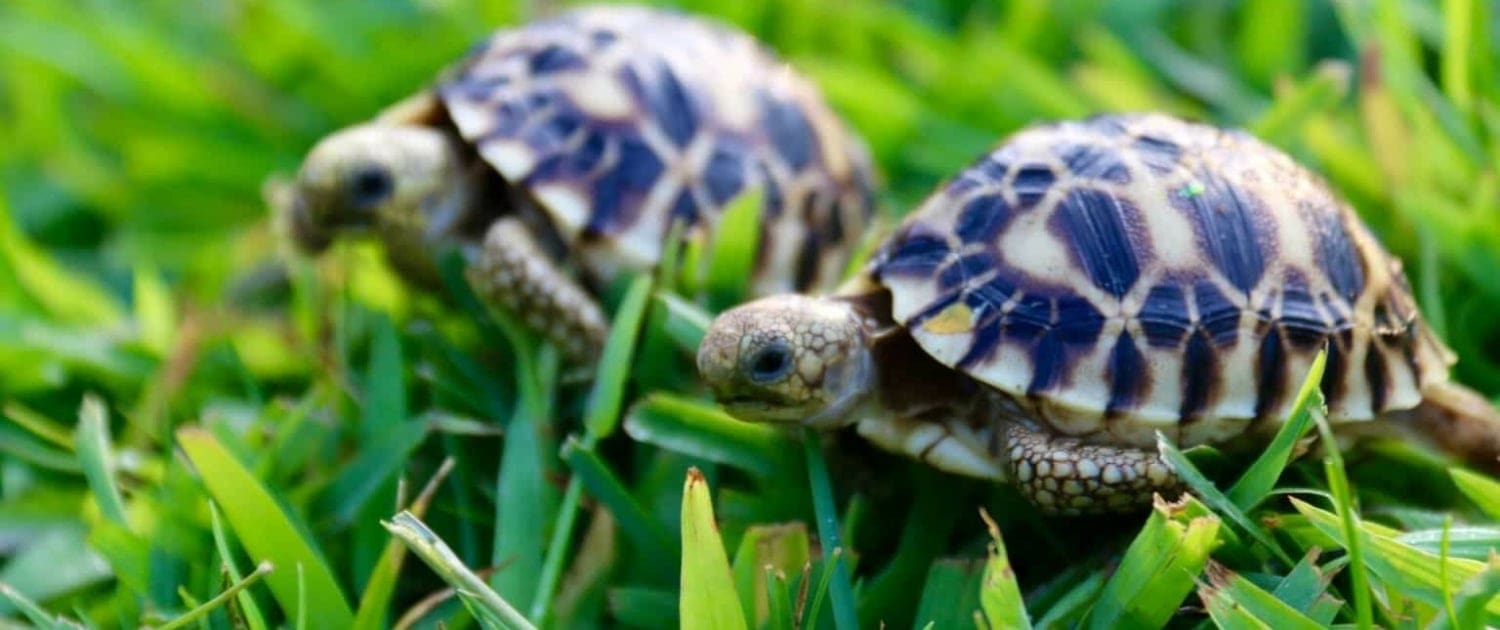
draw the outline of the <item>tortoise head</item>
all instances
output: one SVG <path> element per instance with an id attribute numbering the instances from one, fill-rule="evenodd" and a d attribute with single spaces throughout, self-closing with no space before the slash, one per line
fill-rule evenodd
<path id="1" fill-rule="evenodd" d="M 321 140 L 308 154 L 299 172 L 290 206 L 292 235 L 301 248 L 311 254 L 325 249 L 339 230 L 371 228 L 378 224 L 394 224 L 422 229 L 427 207 L 440 201 L 456 187 L 461 168 L 452 140 L 441 131 L 422 126 L 370 123 L 345 128 Z"/>
<path id="2" fill-rule="evenodd" d="M 864 398 L 874 380 L 874 367 L 861 314 L 848 302 L 789 294 L 763 298 L 724 312 L 712 322 L 698 350 L 697 364 L 701 377 L 712 390 L 716 399 L 732 415 L 745 421 L 798 423 L 821 428 L 841 426 L 854 420 L 848 412 Z"/>

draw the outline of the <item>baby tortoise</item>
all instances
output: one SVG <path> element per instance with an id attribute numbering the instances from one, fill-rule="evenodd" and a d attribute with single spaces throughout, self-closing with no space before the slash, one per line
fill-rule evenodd
<path id="1" fill-rule="evenodd" d="M 832 428 L 850 425 L 873 443 L 955 473 L 1013 483 L 1044 512 L 1063 514 L 1127 511 L 1148 505 L 1152 493 L 1178 490 L 1181 483 L 1155 450 L 1157 431 L 1178 444 L 1261 444 L 1288 414 L 1303 377 L 1321 348 L 1329 349 L 1323 380 L 1330 420 L 1345 427 L 1398 427 L 1495 469 L 1500 416 L 1481 396 L 1447 379 L 1453 355 L 1422 320 L 1400 265 L 1324 182 L 1283 153 L 1247 135 L 1157 115 L 1110 115 L 1025 129 L 1011 137 L 938 190 L 887 239 L 864 273 L 832 297 L 772 296 L 729 310 L 714 320 L 698 352 L 698 369 L 722 405 L 739 419 Z"/>
<path id="2" fill-rule="evenodd" d="M 322 252 L 342 232 L 377 236 L 396 270 L 416 286 L 439 288 L 438 254 L 455 247 L 468 258 L 469 282 L 484 301 L 512 312 L 577 362 L 598 356 L 606 332 L 607 318 L 594 296 L 621 272 L 648 270 L 661 259 L 673 224 L 683 223 L 685 239 L 701 239 L 714 230 L 725 208 L 753 187 L 763 191 L 761 242 L 750 287 L 756 295 L 832 288 L 873 213 L 872 171 L 864 144 L 835 115 L 812 84 L 747 35 L 714 22 L 660 10 L 624 6 L 582 8 L 492 35 L 429 87 L 365 122 L 333 133 L 313 147 L 302 166 L 287 204 L 292 240 L 307 254 Z"/>

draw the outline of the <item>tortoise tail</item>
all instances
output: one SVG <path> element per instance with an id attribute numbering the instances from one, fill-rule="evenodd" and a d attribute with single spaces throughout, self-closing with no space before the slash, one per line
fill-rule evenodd
<path id="1" fill-rule="evenodd" d="M 1445 382 L 1425 387 L 1423 402 L 1412 410 L 1418 433 L 1438 447 L 1475 468 L 1500 477 L 1500 413 L 1491 402 L 1477 392 L 1457 383 Z"/>

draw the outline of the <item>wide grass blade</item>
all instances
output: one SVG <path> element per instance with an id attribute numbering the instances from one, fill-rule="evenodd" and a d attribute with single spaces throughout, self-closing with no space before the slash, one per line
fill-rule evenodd
<path id="1" fill-rule="evenodd" d="M 1184 598 L 1192 591 L 1195 579 L 1204 569 L 1218 533 L 1221 521 L 1193 497 L 1187 495 L 1180 503 L 1170 504 L 1157 497 L 1147 522 L 1127 549 L 1116 570 L 1105 585 L 1084 624 L 1085 628 L 1102 629 L 1128 625 L 1134 627 L 1161 627 L 1167 622 Z"/>
<path id="2" fill-rule="evenodd" d="M 982 509 L 980 515 L 984 521 L 991 539 L 980 594 L 980 602 L 984 617 L 990 628 L 1031 628 L 1029 616 L 1006 551 L 999 527 Z"/>
<path id="3" fill-rule="evenodd" d="M 311 542 L 305 539 L 265 488 L 205 429 L 190 426 L 177 430 L 177 440 L 198 472 L 209 493 L 223 509 L 226 518 L 251 557 L 269 561 L 279 569 L 265 579 L 288 617 L 300 612 L 331 626 L 346 627 L 352 623 L 353 614 L 333 574 Z M 308 610 L 299 612 L 299 567 L 306 580 Z"/>
<path id="4" fill-rule="evenodd" d="M 681 535 L 682 555 L 679 603 L 679 616 L 683 629 L 742 630 L 748 626 L 735 587 L 726 553 L 715 520 L 707 482 L 696 467 L 687 472 L 683 493 L 681 516 Z"/>

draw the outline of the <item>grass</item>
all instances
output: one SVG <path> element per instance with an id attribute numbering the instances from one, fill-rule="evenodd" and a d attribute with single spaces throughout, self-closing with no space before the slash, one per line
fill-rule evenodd
<path id="1" fill-rule="evenodd" d="M 616 325 L 594 385 L 577 387 L 561 376 L 555 354 L 458 291 L 445 300 L 404 290 L 370 245 L 345 244 L 317 263 L 293 258 L 274 236 L 259 189 L 268 174 L 289 173 L 316 138 L 407 94 L 491 27 L 525 20 L 534 2 L 214 2 L 14 0 L 0 8 L 0 314 L 0 616 L 36 626 L 373 627 L 801 627 L 1136 626 L 1477 628 L 1500 623 L 1500 481 L 1449 466 L 1405 443 L 1292 457 L 1323 424 L 1316 388 L 1305 388 L 1293 420 L 1252 463 L 1207 449 L 1164 450 L 1190 481 L 1196 496 L 1134 518 L 1042 519 L 1009 490 L 943 475 L 837 435 L 805 453 L 796 434 L 735 422 L 705 402 L 687 359 L 712 311 L 734 302 L 744 279 L 744 240 L 687 252 L 656 277 L 626 281 L 605 296 Z M 1250 129 L 1322 173 L 1405 263 L 1424 312 L 1461 358 L 1454 377 L 1494 397 L 1500 388 L 1500 109 L 1500 8 L 1483 0 L 1211 3 L 1068 0 L 728 3 L 685 0 L 677 6 L 739 23 L 813 77 L 868 141 L 885 177 L 884 210 L 897 217 L 1002 135 L 1036 120 L 1153 108 Z"/>

